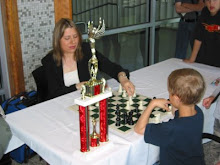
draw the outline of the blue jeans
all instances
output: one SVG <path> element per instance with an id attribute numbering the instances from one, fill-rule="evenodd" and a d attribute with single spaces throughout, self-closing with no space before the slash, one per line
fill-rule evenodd
<path id="1" fill-rule="evenodd" d="M 181 20 L 180 19 L 179 26 L 177 32 L 176 40 L 176 44 L 175 57 L 177 58 L 184 59 L 186 58 L 186 54 L 189 42 L 192 49 L 193 47 L 194 39 L 193 35 L 196 23 L 197 22 L 185 22 Z"/>

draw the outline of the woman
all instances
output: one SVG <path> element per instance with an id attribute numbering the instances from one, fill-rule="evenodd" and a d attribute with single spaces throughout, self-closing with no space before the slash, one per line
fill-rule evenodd
<path id="1" fill-rule="evenodd" d="M 88 66 L 88 61 L 92 56 L 91 49 L 89 43 L 82 43 L 82 37 L 79 31 L 75 25 L 72 20 L 63 18 L 56 23 L 53 35 L 53 50 L 48 53 L 42 60 L 42 62 L 45 72 L 45 77 L 47 78 L 48 86 L 48 94 L 47 98 L 49 99 L 77 90 L 81 89 L 81 86 L 90 79 L 90 76 Z M 124 69 L 120 66 L 110 61 L 97 51 L 95 52 L 99 62 L 98 65 L 99 69 L 115 79 L 120 82 L 123 88 L 127 91 L 128 95 L 133 95 L 135 88 L 134 86 L 128 78 L 129 74 L 128 70 Z"/>

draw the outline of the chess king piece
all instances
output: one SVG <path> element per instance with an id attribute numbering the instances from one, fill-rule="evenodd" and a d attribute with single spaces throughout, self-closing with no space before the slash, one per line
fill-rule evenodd
<path id="1" fill-rule="evenodd" d="M 92 120 L 93 127 L 93 131 L 90 137 L 91 138 L 90 142 L 90 146 L 92 147 L 96 147 L 99 146 L 99 134 L 97 134 L 96 129 L 96 121 L 94 117 Z"/>

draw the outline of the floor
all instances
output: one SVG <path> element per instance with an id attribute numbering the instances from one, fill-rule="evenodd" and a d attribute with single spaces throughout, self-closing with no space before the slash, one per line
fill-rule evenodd
<path id="1" fill-rule="evenodd" d="M 213 156 L 214 154 L 210 148 L 212 142 L 207 142 L 209 143 L 203 144 L 204 151 L 205 157 L 205 159 L 206 165 L 215 165 L 216 161 L 215 161 Z M 38 155 L 35 156 L 30 159 L 29 159 L 27 163 L 22 163 L 22 165 L 47 165 L 47 164 L 44 160 L 40 160 Z M 12 165 L 21 165 L 21 164 L 14 161 L 12 161 Z M 220 157 L 219 160 L 220 162 Z"/>
<path id="2" fill-rule="evenodd" d="M 125 33 L 118 35 L 106 36 L 101 39 L 96 41 L 96 45 L 97 49 L 114 62 L 119 63 L 125 68 L 129 69 L 129 71 L 133 71 L 141 68 L 147 65 L 148 61 L 148 57 L 144 56 L 145 52 L 145 39 L 144 41 L 145 32 L 141 31 L 139 32 L 135 32 Z M 174 57 L 175 50 L 176 30 L 164 28 L 160 28 L 156 30 L 155 46 L 156 44 L 155 53 L 155 62 L 162 61 Z M 214 154 L 210 148 L 212 142 L 207 142 L 209 143 L 203 144 L 205 156 L 206 165 L 214 165 L 215 161 L 213 157 Z M 39 156 L 35 155 L 33 158 L 29 159 L 28 163 L 23 163 L 23 165 L 46 165 L 46 162 L 42 160 L 40 162 Z M 20 165 L 14 161 L 13 161 L 12 165 Z M 190 47 L 188 50 L 188 57 L 190 54 Z M 101 75 L 107 78 L 109 77 L 101 73 Z"/>

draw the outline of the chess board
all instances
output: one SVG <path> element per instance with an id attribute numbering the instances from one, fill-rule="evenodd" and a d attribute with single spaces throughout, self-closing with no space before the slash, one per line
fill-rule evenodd
<path id="1" fill-rule="evenodd" d="M 115 130 L 124 134 L 130 132 L 134 127 L 134 126 L 138 120 L 139 117 L 148 105 L 151 100 L 151 98 L 142 95 L 136 94 L 136 96 L 132 98 L 132 104 L 131 101 L 129 105 L 128 106 L 129 98 L 127 97 L 122 97 L 122 93 L 114 92 L 113 91 L 113 96 L 109 98 L 108 99 L 108 123 L 110 131 L 111 131 L 111 129 Z M 160 119 L 164 116 L 170 112 L 168 112 L 159 108 L 155 108 L 152 112 L 150 116 L 149 122 L 152 123 L 157 123 L 161 122 Z M 90 113 L 90 117 L 95 118 L 98 122 L 99 114 L 99 108 L 98 104 L 94 104 L 89 106 Z M 132 117 L 133 121 L 133 124 L 126 123 L 124 122 L 124 118 L 123 116 L 126 111 L 128 115 L 130 111 L 133 111 Z M 68 108 L 75 111 L 78 111 L 78 105 L 74 105 L 70 107 Z M 120 119 L 120 126 L 116 126 L 116 119 L 119 115 Z M 116 114 L 116 107 L 119 106 L 119 108 L 120 114 Z"/>

